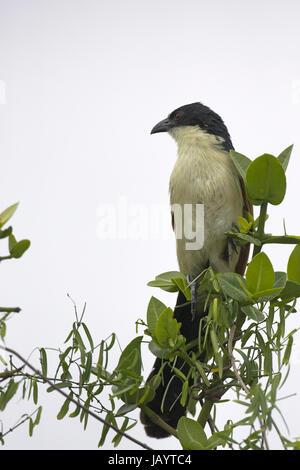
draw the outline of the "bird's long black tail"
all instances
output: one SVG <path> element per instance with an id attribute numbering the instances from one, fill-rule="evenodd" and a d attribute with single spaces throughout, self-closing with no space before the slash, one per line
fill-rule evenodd
<path id="1" fill-rule="evenodd" d="M 164 421 L 176 430 L 178 420 L 186 414 L 186 408 L 180 404 L 180 396 L 182 389 L 182 382 L 172 371 L 172 366 L 166 365 L 163 370 L 161 382 L 155 393 L 155 396 L 151 402 L 147 403 L 147 406 L 158 415 Z M 186 339 L 186 344 L 198 337 L 200 316 L 196 315 L 194 319 L 192 317 L 190 304 L 182 305 L 187 302 L 183 294 L 179 292 L 176 306 L 174 312 L 174 316 L 178 322 L 182 324 L 181 329 L 181 333 Z M 168 437 L 169 433 L 151 421 L 149 417 L 142 411 L 140 417 L 148 436 L 158 438 Z M 147 380 L 148 381 L 157 373 L 161 367 L 163 360 L 158 358 L 155 361 L 152 371 Z M 176 360 L 176 368 L 180 369 L 185 374 L 187 374 L 189 367 L 183 360 L 177 357 Z M 163 402 L 163 412 L 160 410 Z M 165 394 L 167 388 L 167 393 Z"/>

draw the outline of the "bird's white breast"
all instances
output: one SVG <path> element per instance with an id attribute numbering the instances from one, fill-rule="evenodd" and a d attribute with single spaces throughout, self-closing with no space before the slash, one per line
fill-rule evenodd
<path id="1" fill-rule="evenodd" d="M 217 271 L 226 271 L 233 270 L 237 261 L 237 255 L 228 266 L 224 261 L 223 254 L 227 241 L 224 232 L 231 229 L 232 225 L 243 212 L 243 201 L 238 174 L 228 153 L 222 149 L 218 138 L 192 126 L 174 128 L 170 133 L 178 143 L 178 157 L 170 178 L 170 204 L 180 204 L 183 208 L 183 204 L 204 204 L 204 245 L 202 249 L 197 251 L 185 249 L 187 240 L 183 237 L 177 240 L 177 255 L 180 269 L 183 273 L 195 276 L 205 268 L 208 262 Z"/>

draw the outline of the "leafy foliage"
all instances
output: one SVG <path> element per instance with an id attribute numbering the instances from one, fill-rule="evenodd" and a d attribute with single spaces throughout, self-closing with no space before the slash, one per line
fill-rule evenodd
<path id="1" fill-rule="evenodd" d="M 255 249 L 244 276 L 234 273 L 214 273 L 210 267 L 202 273 L 199 280 L 198 295 L 207 314 L 200 320 L 198 339 L 188 345 L 180 330 L 181 326 L 174 317 L 173 310 L 154 296 L 150 297 L 145 320 L 138 319 L 136 326 L 145 330 L 130 341 L 120 353 L 118 361 L 111 363 L 112 350 L 119 348 L 116 333 L 103 340 L 95 339 L 84 321 L 85 307 L 80 316 L 74 303 L 75 320 L 62 347 L 49 349 L 42 347 L 38 352 L 39 371 L 28 370 L 28 363 L 14 364 L 13 355 L 9 364 L 2 358 L 4 369 L 0 374 L 0 411 L 5 410 L 14 396 L 18 395 L 38 406 L 31 414 L 24 414 L 13 430 L 28 420 L 30 436 L 41 420 L 42 407 L 39 403 L 39 388 L 47 383 L 47 392 L 64 393 L 65 399 L 57 413 L 57 420 L 78 418 L 86 430 L 90 416 L 103 416 L 98 446 L 102 446 L 112 431 L 112 445 L 117 446 L 137 422 L 134 411 L 141 407 L 153 421 L 158 417 L 146 406 L 153 398 L 162 378 L 163 369 L 170 365 L 182 384 L 180 403 L 188 406 L 191 417 L 181 417 L 175 430 L 160 420 L 159 424 L 174 435 L 184 450 L 208 450 L 223 447 L 233 449 L 268 449 L 268 432 L 275 430 L 284 448 L 299 449 L 299 441 L 286 438 L 277 419 L 281 414 L 278 395 L 288 376 L 296 329 L 289 331 L 289 318 L 296 313 L 296 302 L 300 294 L 300 237 L 293 235 L 273 235 L 265 233 L 268 204 L 277 205 L 282 202 L 286 189 L 286 172 L 292 149 L 292 145 L 276 156 L 265 154 L 253 160 L 235 151 L 231 152 L 232 160 L 245 181 L 248 198 L 261 209 L 257 219 L 247 212 L 238 221 L 239 229 L 226 233 L 240 244 L 251 243 Z M 191 298 L 190 288 L 183 274 L 174 270 L 157 275 L 148 285 L 172 293 L 182 292 L 189 303 Z M 8 238 L 9 255 L 0 257 L 0 260 L 21 257 L 30 245 L 28 240 L 16 241 L 11 228 L 2 229 L 17 208 L 16 204 L 0 213 L 0 238 Z M 286 272 L 276 272 L 269 257 L 263 250 L 264 246 L 272 243 L 296 245 L 287 262 Z M 154 356 L 165 359 L 158 373 L 145 383 L 143 375 L 142 359 L 145 342 Z M 234 423 L 230 418 L 221 430 L 218 425 L 218 412 L 222 402 L 232 400 L 241 407 L 241 418 Z M 7 320 L 18 308 L 0 308 L 0 336 L 5 341 Z M 49 371 L 49 354 L 58 354 L 56 371 Z M 184 373 L 176 365 L 176 356 L 186 361 L 188 368 Z M 2 443 L 12 429 L 0 431 L 0 439 Z M 247 435 L 241 439 L 239 429 L 248 429 Z M 222 398 L 230 390 L 229 398 Z"/>

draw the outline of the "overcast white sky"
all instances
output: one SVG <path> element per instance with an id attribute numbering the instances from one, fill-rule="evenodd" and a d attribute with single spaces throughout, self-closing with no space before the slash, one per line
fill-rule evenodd
<path id="1" fill-rule="evenodd" d="M 136 241 L 141 207 L 147 208 L 150 219 L 155 207 L 163 208 L 168 206 L 168 183 L 176 153 L 175 143 L 165 134 L 150 136 L 150 129 L 176 107 L 196 101 L 203 102 L 221 115 L 228 127 L 236 150 L 253 158 L 265 152 L 277 155 L 292 142 L 295 146 L 288 172 L 288 187 L 285 201 L 280 207 L 270 210 L 269 231 L 282 234 L 282 221 L 285 216 L 288 234 L 300 234 L 300 222 L 298 214 L 300 156 L 300 33 L 299 26 L 300 4 L 294 0 L 279 1 L 197 0 L 97 0 L 0 0 L 0 79 L 2 102 L 5 88 L 6 102 L 0 105 L 0 136 L 1 210 L 19 200 L 21 205 L 12 221 L 17 238 L 29 237 L 33 244 L 22 260 L 1 263 L 1 306 L 19 306 L 23 309 L 8 325 L 7 345 L 27 356 L 37 346 L 61 346 L 73 322 L 73 307 L 66 293 L 73 297 L 80 309 L 87 302 L 86 320 L 97 341 L 116 331 L 122 347 L 135 335 L 135 319 L 144 317 L 150 296 L 155 295 L 170 306 L 174 306 L 175 296 L 147 287 L 146 283 L 159 273 L 177 268 L 175 245 L 171 231 L 161 215 L 161 232 L 141 233 Z M 99 424 L 91 421 L 85 433 L 77 420 L 68 418 L 57 422 L 56 415 L 62 402 L 60 397 L 43 393 L 44 409 L 41 424 L 30 439 L 27 424 L 6 438 L 6 449 L 95 449 L 101 434 Z M 300 393 L 282 402 L 282 407 L 293 437 L 300 435 Z M 300 344 L 299 339 L 292 360 L 292 372 L 281 396 L 299 391 Z M 5 429 L 13 425 L 23 412 L 32 412 L 34 405 L 13 400 L 4 415 Z M 117 218 L 116 238 L 101 239 L 103 209 L 112 208 Z M 131 433 L 155 448 L 174 449 L 179 446 L 174 438 L 158 441 L 147 439 L 141 426 L 137 426 Z M 286 269 L 286 261 L 291 248 L 273 247 L 266 251 L 272 257 L 276 270 Z M 223 419 L 237 419 L 239 409 L 224 403 Z M 145 367 L 150 370 L 153 358 L 146 352 Z M 128 441 L 123 440 L 120 449 L 137 448 Z M 299 327 L 299 317 L 296 313 L 289 327 Z M 272 437 L 271 445 L 277 447 L 277 439 Z M 109 439 L 105 448 L 112 447 Z M 6 247 L 1 243 L 2 255 Z M 121 226 L 120 213 L 124 218 Z"/>

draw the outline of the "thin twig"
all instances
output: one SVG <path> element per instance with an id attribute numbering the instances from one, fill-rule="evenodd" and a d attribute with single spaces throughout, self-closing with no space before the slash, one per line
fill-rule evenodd
<path id="1" fill-rule="evenodd" d="M 1 438 L 3 438 L 11 432 L 12 432 L 17 428 L 30 419 L 33 415 L 37 413 L 38 409 L 29 415 L 27 415 L 24 419 L 19 422 L 14 426 L 10 428 L 4 433 L 2 434 L 0 433 Z"/>
<path id="2" fill-rule="evenodd" d="M 246 385 L 242 379 L 238 371 L 233 354 L 233 344 L 234 336 L 236 329 L 236 325 L 234 324 L 230 332 L 229 338 L 228 341 L 228 348 L 229 356 L 232 366 L 233 371 L 238 381 L 238 382 L 247 395 L 250 393 L 250 390 Z M 261 429 L 263 441 L 264 441 L 266 449 L 269 450 L 268 442 L 267 439 L 266 435 L 265 426 L 262 418 L 260 416 L 258 417 Z"/>
<path id="3" fill-rule="evenodd" d="M 234 336 L 236 329 L 236 325 L 234 324 L 230 332 L 230 333 L 228 341 L 228 348 L 229 356 L 231 363 L 233 371 L 239 383 L 243 389 L 246 393 L 248 395 L 250 391 L 250 389 L 246 386 L 241 377 L 236 366 L 235 360 L 233 356 L 233 342 Z"/>
<path id="4" fill-rule="evenodd" d="M 149 446 L 134 438 L 110 423 L 105 420 L 77 401 L 68 395 L 68 394 L 58 387 L 38 370 L 34 367 L 16 351 L 12 349 L 0 345 L 0 348 L 7 351 L 15 356 L 20 360 L 28 367 L 37 375 L 42 378 L 44 382 L 48 383 L 51 387 L 77 406 L 86 413 L 87 413 L 94 418 L 104 424 L 108 426 L 116 432 L 126 438 L 130 440 L 136 444 L 148 450 L 153 450 Z"/>

